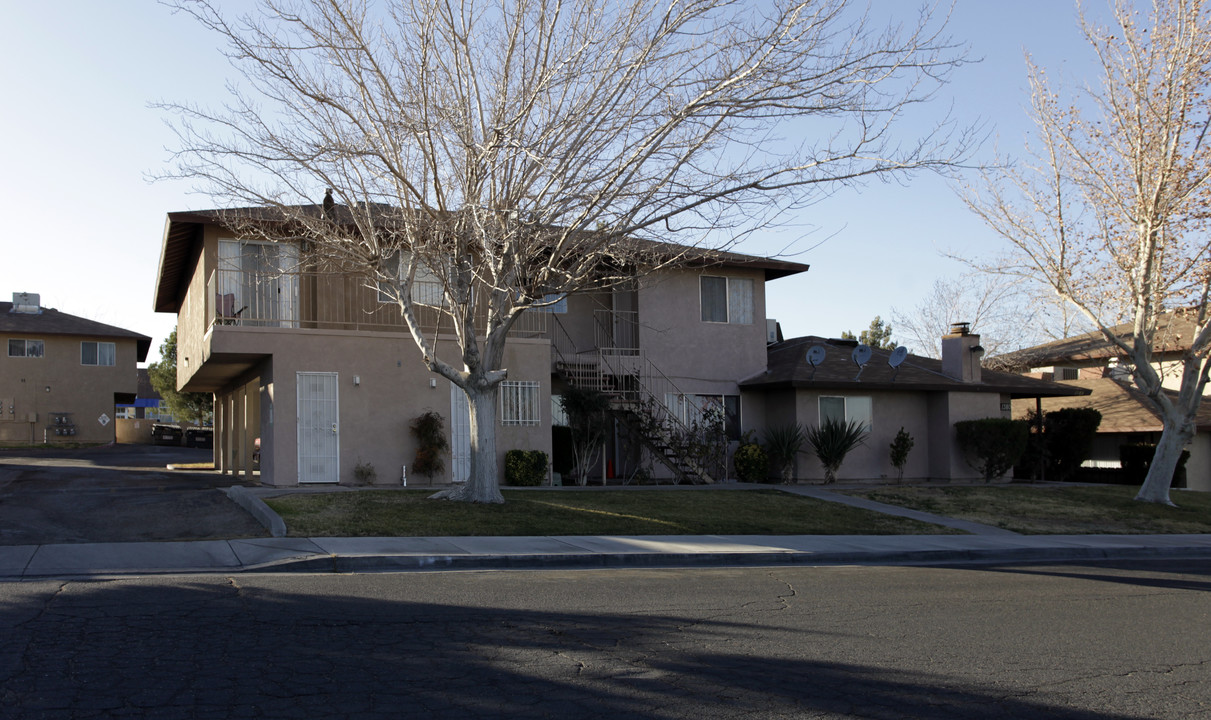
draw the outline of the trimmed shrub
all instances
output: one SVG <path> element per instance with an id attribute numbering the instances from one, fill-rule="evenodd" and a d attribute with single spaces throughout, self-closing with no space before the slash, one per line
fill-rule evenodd
<path id="1" fill-rule="evenodd" d="M 996 418 L 985 418 L 978 420 L 960 421 L 955 424 L 957 442 L 966 455 L 969 463 L 982 474 L 986 482 L 999 478 L 1009 471 L 1025 451 L 1029 437 L 1029 427 L 1025 421 Z"/>
<path id="2" fill-rule="evenodd" d="M 1097 431 L 1102 418 L 1101 413 L 1093 408 L 1066 408 L 1046 413 L 1044 417 L 1044 438 L 1047 448 L 1047 472 L 1046 479 L 1052 481 L 1065 481 L 1072 480 L 1085 460 L 1090 456 Z"/>
<path id="3" fill-rule="evenodd" d="M 756 443 L 750 442 L 740 445 L 733 456 L 733 465 L 737 479 L 743 482 L 752 483 L 766 482 L 769 468 L 769 459 L 764 449 Z"/>
<path id="4" fill-rule="evenodd" d="M 506 484 L 513 486 L 540 486 L 546 481 L 549 462 L 547 454 L 539 450 L 532 450 L 528 451 L 515 449 L 506 452 L 505 461 L 505 468 Z"/>

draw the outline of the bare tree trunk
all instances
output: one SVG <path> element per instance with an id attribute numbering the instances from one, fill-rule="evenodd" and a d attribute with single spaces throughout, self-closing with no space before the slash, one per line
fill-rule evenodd
<path id="1" fill-rule="evenodd" d="M 481 383 L 468 383 L 468 387 L 463 388 L 468 400 L 469 408 L 471 452 L 470 457 L 470 474 L 467 482 L 434 494 L 431 498 L 486 503 L 504 503 L 504 498 L 500 491 L 497 473 L 496 427 L 497 405 L 496 384 L 484 389 Z"/>
<path id="2" fill-rule="evenodd" d="M 1173 476 L 1184 448 L 1192 438 L 1192 433 L 1184 427 L 1185 423 L 1177 420 L 1165 423 L 1165 428 L 1158 443 L 1147 475 L 1135 498 L 1137 500 L 1170 505 L 1174 505 L 1170 498 L 1169 492 Z"/>

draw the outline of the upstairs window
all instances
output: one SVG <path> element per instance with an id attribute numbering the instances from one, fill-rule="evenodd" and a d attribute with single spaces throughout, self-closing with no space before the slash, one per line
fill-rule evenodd
<path id="1" fill-rule="evenodd" d="M 445 305 L 444 287 L 439 277 L 422 262 L 417 262 L 410 295 L 414 304 L 441 307 Z M 396 276 L 399 287 L 406 279 L 406 275 L 411 256 L 410 252 L 396 252 L 386 259 L 386 266 Z M 392 288 L 380 287 L 378 295 L 379 303 L 394 303 Z"/>
<path id="2" fill-rule="evenodd" d="M 101 342 L 83 341 L 81 345 L 81 364 L 89 366 L 115 366 L 116 356 L 115 344 L 111 342 Z"/>
<path id="3" fill-rule="evenodd" d="M 753 280 L 749 278 L 740 278 L 703 275 L 700 280 L 701 318 L 703 322 L 709 322 L 739 324 L 753 324 Z"/>
<path id="4" fill-rule="evenodd" d="M 9 339 L 8 344 L 8 357 L 17 357 L 40 358 L 44 356 L 44 340 L 16 339 Z"/>

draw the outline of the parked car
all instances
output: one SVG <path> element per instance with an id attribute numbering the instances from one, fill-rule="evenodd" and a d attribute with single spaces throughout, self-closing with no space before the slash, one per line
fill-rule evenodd
<path id="1" fill-rule="evenodd" d="M 201 427 L 196 428 L 191 428 L 185 432 L 185 443 L 187 447 L 198 448 L 213 448 L 213 428 Z"/>
<path id="2" fill-rule="evenodd" d="M 182 440 L 183 434 L 181 428 L 175 425 L 157 423 L 152 425 L 152 436 L 153 444 L 160 445 L 180 445 Z"/>

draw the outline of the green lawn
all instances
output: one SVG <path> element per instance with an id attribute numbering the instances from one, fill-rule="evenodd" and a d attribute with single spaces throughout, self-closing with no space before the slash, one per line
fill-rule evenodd
<path id="1" fill-rule="evenodd" d="M 1171 497 L 1177 508 L 1133 501 L 1138 488 L 1130 486 L 1070 486 L 1042 485 L 1027 486 L 887 487 L 873 490 L 851 491 L 850 494 L 904 507 L 987 524 L 1026 534 L 1158 534 L 1211 533 L 1211 493 L 1172 490 Z"/>
<path id="2" fill-rule="evenodd" d="M 284 520 L 291 536 L 419 536 L 679 535 L 684 534 L 766 535 L 791 534 L 834 535 L 857 534 L 934 534 L 954 532 L 945 528 L 828 503 L 772 490 L 651 490 L 558 491 L 552 490 L 504 491 L 505 505 L 478 505 L 427 499 L 432 491 L 378 490 L 338 493 L 292 494 L 265 500 Z"/>

